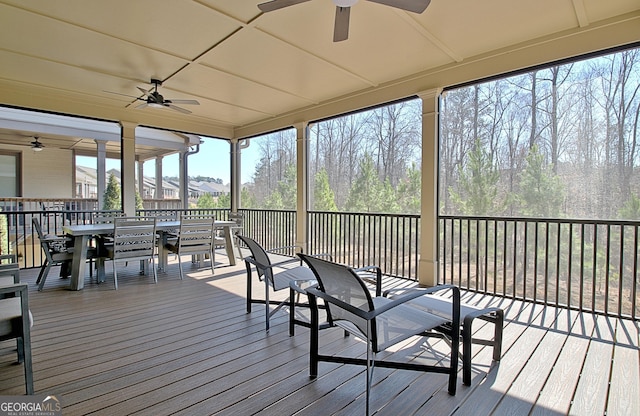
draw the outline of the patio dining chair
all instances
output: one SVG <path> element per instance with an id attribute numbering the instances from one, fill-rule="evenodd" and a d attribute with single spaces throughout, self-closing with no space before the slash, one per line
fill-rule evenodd
<path id="1" fill-rule="evenodd" d="M 33 216 L 32 221 L 33 227 L 36 231 L 45 258 L 38 276 L 36 282 L 38 286 L 38 291 L 42 291 L 49 272 L 52 267 L 58 265 L 60 266 L 60 277 L 65 278 L 70 275 L 73 256 L 72 240 L 69 236 L 48 235 L 44 235 L 39 219 Z M 87 253 L 87 258 L 90 261 L 98 257 L 97 249 L 91 247 Z M 92 276 L 92 271 L 90 267 L 90 276 Z"/>
<path id="2" fill-rule="evenodd" d="M 113 269 L 114 273 L 115 289 L 118 290 L 117 270 L 116 263 L 120 261 L 128 262 L 138 260 L 145 261 L 150 260 L 154 279 L 154 283 L 157 283 L 157 275 L 154 256 L 155 255 L 156 227 L 156 222 L 154 218 L 142 217 L 118 217 L 114 221 L 113 244 L 107 245 L 107 257 L 113 261 Z"/>
<path id="3" fill-rule="evenodd" d="M 210 259 L 212 275 L 214 273 L 215 257 L 215 251 L 214 249 L 216 242 L 219 238 L 215 236 L 214 218 L 210 216 L 206 217 L 195 215 L 182 215 L 180 219 L 180 227 L 176 242 L 169 242 L 165 244 L 165 248 L 178 256 L 180 274 L 180 278 L 183 279 L 182 255 L 187 255 L 198 256 L 200 266 L 204 255 L 208 255 Z"/>
<path id="4" fill-rule="evenodd" d="M 228 215 L 228 220 L 233 222 L 236 224 L 230 228 L 232 236 L 235 240 L 235 245 L 238 251 L 239 258 L 242 258 L 243 254 L 241 249 L 240 240 L 237 236 L 243 232 L 244 226 L 244 212 L 230 212 Z"/>
<path id="5" fill-rule="evenodd" d="M 440 286 L 412 291 L 404 296 L 392 300 L 382 296 L 372 296 L 364 281 L 359 277 L 355 270 L 347 266 L 303 254 L 298 254 L 309 266 L 318 281 L 318 286 L 307 288 L 311 309 L 310 354 L 310 378 L 316 378 L 318 374 L 318 365 L 320 361 L 366 366 L 366 414 L 369 415 L 369 400 L 374 366 L 380 367 L 441 373 L 448 375 L 448 393 L 454 396 L 456 392 L 459 346 L 460 292 L 456 286 Z M 376 354 L 414 336 L 435 336 L 446 339 L 450 347 L 449 364 L 438 365 L 414 362 L 392 360 L 376 360 Z M 366 343 L 366 359 L 341 355 L 327 355 L 319 353 L 319 312 L 317 297 L 325 301 L 328 324 L 339 327 Z M 450 319 L 409 306 L 408 302 L 419 297 L 423 297 L 445 289 L 450 291 L 453 299 L 450 305 Z"/>
<path id="6" fill-rule="evenodd" d="M 300 289 L 307 283 L 315 283 L 315 276 L 311 270 L 301 265 L 301 260 L 292 257 L 279 256 L 275 253 L 281 253 L 285 250 L 299 247 L 293 246 L 281 247 L 267 251 L 255 239 L 237 234 L 237 236 L 249 250 L 251 255 L 244 258 L 247 272 L 247 290 L 246 301 L 247 313 L 251 312 L 252 303 L 265 304 L 265 322 L 267 332 L 270 327 L 270 318 L 285 305 L 290 304 L 290 333 L 294 324 L 309 326 L 306 322 L 296 319 L 294 311 L 295 305 L 302 306 L 309 306 L 299 302 L 299 295 L 305 292 L 302 288 L 294 297 L 295 292 L 289 284 L 294 281 Z M 255 268 L 259 280 L 263 281 L 265 290 L 264 299 L 254 299 L 252 293 L 252 268 Z M 277 292 L 284 289 L 290 289 L 290 295 L 287 299 L 280 301 L 270 300 L 270 291 Z M 277 305 L 274 309 L 270 310 L 270 305 Z"/>
<path id="7" fill-rule="evenodd" d="M 16 339 L 18 356 L 18 362 L 24 364 L 24 373 L 26 389 L 26 394 L 30 395 L 34 394 L 34 390 L 30 333 L 33 322 L 33 317 L 28 307 L 28 285 L 19 283 L 19 266 L 16 262 L 12 264 L 3 264 L 0 270 L 0 341 Z"/>

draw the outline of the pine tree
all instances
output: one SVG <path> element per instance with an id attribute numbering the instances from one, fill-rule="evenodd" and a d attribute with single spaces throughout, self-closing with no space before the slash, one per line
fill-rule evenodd
<path id="1" fill-rule="evenodd" d="M 121 193 L 119 184 L 114 174 L 110 174 L 107 186 L 105 190 L 104 195 L 103 210 L 121 210 Z"/>
<path id="2" fill-rule="evenodd" d="M 400 212 L 412 214 L 419 214 L 421 207 L 421 170 L 417 168 L 416 164 L 414 162 L 411 167 L 407 169 L 406 177 L 401 180 L 397 190 L 398 199 L 400 206 Z"/>
<path id="3" fill-rule="evenodd" d="M 142 198 L 141 198 L 140 194 L 136 188 L 135 197 L 136 209 L 140 210 L 144 209 L 143 202 Z"/>
<path id="4" fill-rule="evenodd" d="M 329 184 L 328 174 L 324 166 L 316 175 L 314 183 L 314 200 L 313 209 L 320 211 L 337 211 L 337 207 L 335 201 L 335 195 Z"/>
<path id="5" fill-rule="evenodd" d="M 564 198 L 562 185 L 557 175 L 553 173 L 553 166 L 545 165 L 544 156 L 539 151 L 537 146 L 532 146 L 526 159 L 526 165 L 521 175 L 520 190 L 518 194 L 518 198 L 522 214 L 527 216 L 549 218 L 557 218 L 561 211 L 562 203 Z"/>
<path id="6" fill-rule="evenodd" d="M 627 220 L 640 220 L 640 197 L 634 195 L 630 195 L 630 198 L 626 201 L 622 207 L 619 212 L 619 218 Z"/>
<path id="7" fill-rule="evenodd" d="M 253 193 L 249 191 L 248 187 L 243 187 L 240 194 L 240 206 L 243 208 L 254 208 L 257 206 L 256 199 Z"/>
<path id="8" fill-rule="evenodd" d="M 347 211 L 358 212 L 382 212 L 381 204 L 383 185 L 380 181 L 371 156 L 366 152 L 359 166 L 359 171 L 349 194 L 346 205 Z"/>
<path id="9" fill-rule="evenodd" d="M 452 202 L 457 206 L 464 215 L 495 215 L 496 208 L 495 204 L 497 193 L 497 186 L 500 176 L 491 159 L 486 151 L 477 140 L 473 149 L 469 154 L 468 162 L 459 170 L 459 192 L 451 188 L 449 190 Z"/>
<path id="10" fill-rule="evenodd" d="M 282 199 L 283 209 L 295 209 L 297 204 L 297 173 L 295 165 L 289 165 L 285 168 L 284 177 L 278 184 L 277 188 Z"/>

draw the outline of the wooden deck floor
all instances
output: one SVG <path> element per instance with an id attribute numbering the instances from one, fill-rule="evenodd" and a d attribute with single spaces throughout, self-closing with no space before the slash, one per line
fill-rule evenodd
<path id="1" fill-rule="evenodd" d="M 61 400 L 65 415 L 254 415 L 364 415 L 364 368 L 323 363 L 317 380 L 308 378 L 308 330 L 298 327 L 296 336 L 288 337 L 287 315 L 278 314 L 269 333 L 264 330 L 263 308 L 255 304 L 252 314 L 245 314 L 244 265 L 217 268 L 213 277 L 208 269 L 187 268 L 185 281 L 179 279 L 177 264 L 173 262 L 154 285 L 151 277 L 138 275 L 134 264 L 119 274 L 119 290 L 115 291 L 112 280 L 99 285 L 87 278 L 83 292 L 66 291 L 67 281 L 58 279 L 54 267 L 43 292 L 35 291 L 36 270 L 23 271 L 22 280 L 31 284 L 30 306 L 35 318 L 32 336 L 36 394 L 54 394 Z M 506 312 L 502 360 L 498 363 L 491 362 L 491 349 L 478 347 L 474 351 L 474 378 L 470 387 L 459 384 L 457 396 L 447 395 L 445 375 L 376 369 L 371 403 L 376 415 L 562 415 L 640 415 L 640 369 L 638 322 L 603 317 L 493 297 L 465 294 L 467 303 L 502 306 Z M 14 343 L 3 341 L 0 345 L 0 395 L 24 395 L 22 367 L 15 364 Z M 343 338 L 340 331 L 332 328 L 321 333 L 322 350 L 364 354 L 363 346 L 351 338 Z M 397 355 L 420 352 L 420 344 L 412 341 Z M 436 359 L 427 349 L 419 359 Z M 477 331 L 491 331 L 479 325 Z"/>

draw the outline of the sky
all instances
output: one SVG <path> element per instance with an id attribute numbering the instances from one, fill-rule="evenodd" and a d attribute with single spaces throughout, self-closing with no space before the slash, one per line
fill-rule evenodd
<path id="1" fill-rule="evenodd" d="M 200 151 L 196 154 L 189 156 L 188 163 L 188 170 L 189 176 L 203 176 L 222 179 L 224 184 L 228 184 L 230 180 L 230 146 L 226 140 L 207 138 L 203 138 L 203 142 L 200 146 Z M 255 141 L 247 148 L 242 150 L 241 171 L 242 183 L 251 182 L 255 167 L 259 160 L 259 148 Z M 174 154 L 163 159 L 163 176 L 179 176 L 179 163 L 178 154 Z M 96 158 L 77 156 L 76 164 L 96 169 Z M 144 177 L 155 177 L 155 160 L 151 160 L 144 163 Z M 120 169 L 120 161 L 115 159 L 106 159 L 106 169 Z"/>

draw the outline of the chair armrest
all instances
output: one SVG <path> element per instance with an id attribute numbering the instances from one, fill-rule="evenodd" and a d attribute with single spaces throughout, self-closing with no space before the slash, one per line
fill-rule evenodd
<path id="1" fill-rule="evenodd" d="M 459 326 L 460 314 L 460 292 L 458 287 L 451 285 L 441 285 L 433 287 L 416 289 L 405 295 L 395 299 L 388 303 L 380 307 L 370 311 L 364 311 L 329 295 L 317 288 L 308 288 L 307 292 L 328 302 L 332 303 L 345 310 L 365 320 L 370 320 L 384 313 L 389 310 L 405 303 L 412 299 L 428 294 L 440 291 L 444 289 L 449 289 L 453 292 L 452 313 L 452 323 L 455 327 Z"/>
<path id="2" fill-rule="evenodd" d="M 13 283 L 15 284 L 4 285 L 0 285 L 0 294 L 16 294 L 14 293 L 22 294 L 22 292 L 27 292 L 28 290 L 28 285 L 25 283 Z"/>
<path id="3" fill-rule="evenodd" d="M 278 251 L 282 251 L 286 249 L 296 248 L 300 249 L 300 253 L 301 251 L 302 253 L 303 249 L 301 246 L 297 245 L 290 245 L 288 246 L 283 246 L 275 248 L 268 250 L 264 250 L 268 253 L 272 253 L 276 254 Z"/>
<path id="4" fill-rule="evenodd" d="M 376 288 L 375 293 L 376 297 L 381 296 L 382 278 L 382 274 L 380 266 L 363 266 L 363 267 L 352 269 L 357 273 L 365 271 L 369 271 L 374 270 L 376 274 L 375 282 L 371 282 L 371 279 L 362 277 L 366 282 L 373 283 Z"/>
<path id="5" fill-rule="evenodd" d="M 0 277 L 13 277 L 13 283 L 16 284 L 20 283 L 20 268 L 18 263 L 11 263 L 9 264 L 0 264 Z"/>
<path id="6" fill-rule="evenodd" d="M 294 258 L 289 259 L 281 262 L 273 263 L 270 265 L 265 265 L 256 261 L 254 257 L 250 256 L 244 258 L 245 262 L 252 264 L 258 268 L 263 269 L 273 269 L 274 267 L 294 262 L 298 262 L 298 259 Z"/>

